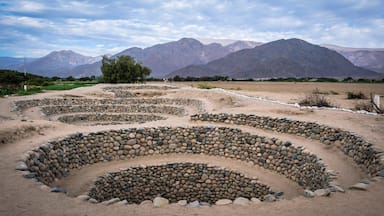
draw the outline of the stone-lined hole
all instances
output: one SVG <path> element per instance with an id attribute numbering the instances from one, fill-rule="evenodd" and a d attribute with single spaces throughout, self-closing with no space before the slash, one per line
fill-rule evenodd
<path id="1" fill-rule="evenodd" d="M 175 99 L 167 98 L 141 98 L 107 99 L 96 99 L 74 98 L 47 98 L 43 99 L 22 100 L 14 102 L 14 111 L 21 112 L 29 108 L 36 107 L 53 107 L 80 106 L 87 110 L 84 112 L 92 112 L 92 107 L 99 106 L 103 107 L 104 113 L 108 109 L 107 106 L 112 107 L 117 107 L 127 105 L 127 107 L 132 106 L 136 107 L 145 105 L 148 106 L 158 106 L 164 108 L 170 107 L 173 109 L 177 109 L 179 113 L 183 107 L 190 107 L 195 108 L 196 112 L 200 113 L 204 111 L 203 104 L 200 100 L 188 99 L 183 99 L 179 98 Z M 128 108 L 123 108 L 126 110 Z M 164 111 L 160 113 L 164 113 Z"/>
<path id="2" fill-rule="evenodd" d="M 41 107 L 41 111 L 46 115 L 55 115 L 67 113 L 89 112 L 106 113 L 159 113 L 163 114 L 176 115 L 180 116 L 185 114 L 185 109 L 181 107 L 156 105 L 139 105 L 136 104 L 132 105 L 105 105 L 83 106 L 79 105 L 65 106 L 49 106 Z"/>
<path id="3" fill-rule="evenodd" d="M 267 185 L 260 183 L 255 179 L 246 177 L 242 174 L 222 168 L 200 163 L 169 163 L 171 164 L 141 167 L 133 167 L 117 172 L 112 172 L 99 177 L 95 182 L 88 194 L 92 198 L 100 202 L 109 200 L 113 198 L 118 198 L 121 200 L 126 200 L 130 204 L 139 204 L 143 201 L 148 200 L 152 200 L 158 196 L 166 198 L 172 202 L 176 202 L 180 200 L 207 202 L 211 204 L 215 203 L 218 199 L 229 199 L 233 200 L 238 197 L 244 197 L 249 199 L 254 198 L 262 199 L 265 195 L 274 194 Z"/>
<path id="4" fill-rule="evenodd" d="M 143 123 L 153 121 L 164 120 L 167 118 L 160 116 L 156 115 L 134 114 L 119 113 L 115 114 L 97 113 L 84 113 L 80 114 L 75 114 L 60 116 L 59 115 L 58 120 L 65 123 L 76 124 L 82 124 L 101 125 L 122 124 Z"/>
<path id="5" fill-rule="evenodd" d="M 105 91 L 106 91 L 114 93 L 116 98 L 131 98 L 139 96 L 132 91 L 139 90 L 153 90 L 162 91 L 172 89 L 178 89 L 178 87 L 172 86 L 165 86 L 147 85 L 130 85 L 126 86 L 122 86 L 106 87 L 102 89 Z"/>
<path id="6" fill-rule="evenodd" d="M 329 187 L 330 179 L 325 167 L 316 156 L 287 142 L 283 142 L 274 138 L 270 138 L 244 133 L 238 129 L 230 128 L 202 127 L 182 128 L 160 127 L 158 128 L 129 129 L 105 131 L 86 135 L 80 134 L 71 135 L 64 139 L 50 142 L 35 149 L 29 153 L 25 162 L 30 172 L 40 181 L 46 184 L 52 183 L 56 178 L 60 178 L 69 174 L 70 170 L 80 168 L 85 165 L 114 160 L 120 160 L 149 155 L 165 155 L 171 153 L 178 153 L 201 154 L 237 159 L 255 164 L 283 175 L 296 182 L 301 186 L 313 190 Z"/>

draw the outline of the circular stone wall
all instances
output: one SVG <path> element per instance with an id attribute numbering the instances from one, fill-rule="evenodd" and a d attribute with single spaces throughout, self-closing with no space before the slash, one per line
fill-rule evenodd
<path id="1" fill-rule="evenodd" d="M 47 98 L 43 99 L 38 99 L 24 100 L 16 101 L 14 110 L 21 111 L 28 108 L 40 106 L 54 106 L 77 105 L 90 105 L 88 106 L 97 105 L 121 105 L 142 104 L 164 104 L 173 105 L 196 106 L 202 106 L 202 102 L 199 100 L 190 99 L 186 99 L 156 98 L 134 98 L 120 99 L 122 98 L 116 99 L 96 99 L 74 98 Z"/>
<path id="2" fill-rule="evenodd" d="M 288 142 L 283 142 L 274 138 L 269 138 L 243 133 L 240 129 L 226 128 L 204 127 L 180 128 L 160 127 L 153 128 L 114 130 L 87 134 L 89 135 L 75 134 L 61 140 L 53 141 L 30 152 L 25 161 L 31 175 L 46 184 L 50 184 L 57 178 L 68 175 L 71 169 L 81 168 L 83 166 L 100 162 L 122 159 L 127 159 L 139 156 L 174 153 L 199 154 L 218 156 L 246 161 L 281 174 L 294 181 L 303 187 L 313 190 L 329 187 L 330 178 L 323 165 L 316 156 Z"/>
<path id="3" fill-rule="evenodd" d="M 49 106 L 41 107 L 41 111 L 46 115 L 54 115 L 68 113 L 88 112 L 99 113 L 157 113 L 181 116 L 185 114 L 184 108 L 180 107 L 169 106 L 161 105 L 139 105 L 135 104 L 127 106 L 123 105 L 105 105 L 83 106 L 79 105 L 75 106 L 74 105 L 70 106 Z"/>
<path id="4" fill-rule="evenodd" d="M 250 199 L 254 197 L 260 199 L 265 195 L 274 193 L 267 186 L 259 182 L 255 179 L 249 178 L 241 174 L 217 167 L 208 166 L 207 164 L 193 163 L 170 163 L 172 164 L 153 166 L 129 168 L 118 172 L 112 172 L 98 178 L 89 192 L 89 196 L 100 202 L 109 200 L 113 198 L 118 198 L 121 200 L 126 200 L 130 204 L 134 203 L 139 204 L 143 201 L 147 200 L 151 200 L 160 195 L 172 202 L 176 202 L 180 200 L 207 202 L 211 204 L 215 203 L 218 199 L 229 199 L 233 200 L 237 197 L 244 197 Z"/>
<path id="5" fill-rule="evenodd" d="M 333 144 L 340 148 L 344 153 L 350 157 L 367 173 L 372 176 L 376 176 L 376 175 L 384 177 L 384 158 L 383 151 L 378 149 L 374 149 L 373 145 L 364 140 L 363 138 L 350 132 L 337 128 L 327 126 L 312 122 L 307 122 L 282 118 L 273 118 L 264 116 L 260 116 L 243 114 L 228 114 L 224 113 L 216 114 L 209 114 L 199 114 L 191 116 L 191 120 L 195 120 L 228 123 L 226 124 L 247 125 L 252 127 L 276 131 L 279 132 L 292 134 L 318 140 L 327 145 Z"/>
<path id="6" fill-rule="evenodd" d="M 122 98 L 131 98 L 136 97 L 135 93 L 134 93 L 131 91 L 138 90 L 157 90 L 157 91 L 173 89 L 178 89 L 178 87 L 172 86 L 165 86 L 147 85 L 131 85 L 127 86 L 119 86 L 107 87 L 103 89 L 103 90 L 115 93 L 115 97 Z"/>
<path id="7" fill-rule="evenodd" d="M 178 109 L 181 113 L 180 109 L 183 109 L 183 107 L 191 107 L 195 109 L 197 113 L 204 112 L 203 104 L 200 100 L 188 99 L 181 99 L 159 98 L 137 98 L 115 99 L 95 99 L 73 98 L 48 98 L 39 100 L 37 99 L 15 101 L 13 110 L 18 112 L 22 112 L 26 109 L 34 107 L 56 107 L 77 106 L 81 106 L 85 112 L 92 112 L 92 108 L 96 106 L 104 107 L 103 110 L 109 109 L 106 107 L 127 106 L 125 107 L 134 106 L 153 105 L 163 106 L 167 105 L 173 109 Z M 51 111 L 57 113 L 61 111 Z M 50 108 L 53 109 L 60 109 L 58 108 Z M 50 112 L 47 111 L 49 115 Z"/>
<path id="8" fill-rule="evenodd" d="M 98 113 L 94 114 L 79 114 L 60 116 L 58 120 L 65 123 L 80 123 L 84 124 L 84 122 L 90 124 L 88 123 L 93 122 L 93 124 L 118 124 L 122 123 L 126 124 L 133 123 L 142 123 L 146 122 L 151 121 L 165 120 L 167 118 L 160 116 L 154 115 L 132 114 L 123 114 L 125 113 L 117 114 L 113 114 Z"/>

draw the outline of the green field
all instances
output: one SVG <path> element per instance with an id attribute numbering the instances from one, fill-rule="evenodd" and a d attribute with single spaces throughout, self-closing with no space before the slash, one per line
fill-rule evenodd
<path id="1" fill-rule="evenodd" d="M 29 85 L 26 91 L 24 89 L 20 88 L 1 88 L 0 91 L 0 96 L 11 95 L 23 96 L 28 95 L 39 93 L 47 91 L 53 91 L 70 90 L 75 88 L 92 86 L 97 84 L 97 82 L 95 81 L 56 81 L 54 82 L 44 83 L 41 85 Z"/>

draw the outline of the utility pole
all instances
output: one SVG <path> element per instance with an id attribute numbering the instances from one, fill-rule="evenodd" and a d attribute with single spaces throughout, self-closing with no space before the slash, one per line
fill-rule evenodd
<path id="1" fill-rule="evenodd" d="M 24 55 L 24 77 L 25 79 L 23 89 L 24 87 L 24 91 L 27 91 L 27 83 L 26 68 L 26 59 Z"/>

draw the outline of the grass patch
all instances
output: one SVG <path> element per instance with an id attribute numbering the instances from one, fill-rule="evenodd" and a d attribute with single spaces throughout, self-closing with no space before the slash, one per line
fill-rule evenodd
<path id="1" fill-rule="evenodd" d="M 319 94 L 308 94 L 304 99 L 299 102 L 299 105 L 304 106 L 309 106 L 326 107 L 332 107 L 332 105 L 328 98 L 323 95 Z"/>
<path id="2" fill-rule="evenodd" d="M 217 88 L 217 87 L 212 85 L 208 83 L 199 83 L 197 87 L 200 89 L 210 89 Z"/>
<path id="3" fill-rule="evenodd" d="M 98 84 L 95 82 L 84 82 L 78 81 L 70 82 L 62 81 L 60 82 L 44 82 L 40 84 L 28 85 L 28 87 L 27 91 L 24 91 L 24 89 L 20 87 L 18 88 L 10 88 L 4 87 L 0 89 L 0 97 L 2 97 L 6 95 L 12 95 L 21 96 L 30 95 L 43 92 L 45 90 L 53 90 L 57 91 L 64 90 L 70 90 L 75 88 L 91 86 Z"/>
<path id="4" fill-rule="evenodd" d="M 38 87 L 33 87 L 35 88 L 31 88 L 26 91 L 22 90 L 18 90 L 16 93 L 17 96 L 23 96 L 30 95 L 43 92 L 43 90 L 42 89 Z"/>
<path id="5" fill-rule="evenodd" d="M 7 88 L 1 88 L 0 91 L 0 97 L 7 95 L 15 94 L 17 91 L 18 90 Z"/>
<path id="6" fill-rule="evenodd" d="M 347 99 L 365 99 L 367 98 L 361 91 L 359 92 L 347 92 Z"/>

